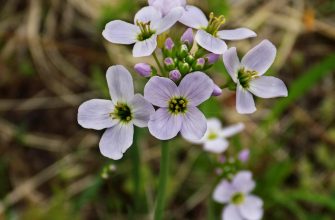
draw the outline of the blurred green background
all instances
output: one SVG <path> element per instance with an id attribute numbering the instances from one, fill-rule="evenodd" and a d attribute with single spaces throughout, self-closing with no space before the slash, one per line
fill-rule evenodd
<path id="1" fill-rule="evenodd" d="M 160 160 L 160 142 L 151 137 L 146 129 L 136 130 L 136 147 L 131 147 L 121 161 L 111 161 L 99 154 L 98 143 L 101 132 L 81 128 L 77 123 L 77 108 L 82 102 L 91 98 L 108 98 L 108 91 L 105 79 L 105 72 L 109 65 L 124 64 L 132 73 L 134 63 L 145 61 L 154 64 L 152 58 L 136 59 L 131 56 L 131 47 L 110 44 L 102 38 L 101 32 L 105 24 L 112 19 L 132 20 L 136 11 L 147 3 L 143 0 L 4 0 L 0 10 L 0 199 L 0 219 L 150 219 L 154 205 Z M 245 168 L 253 172 L 258 188 L 253 192 L 263 198 L 265 205 L 265 219 L 335 220 L 335 109 L 335 1 L 331 0 L 194 0 L 187 3 L 201 7 L 207 15 L 210 11 L 227 16 L 226 28 L 248 27 L 259 33 L 257 38 L 236 42 L 229 42 L 228 46 L 238 46 L 240 56 L 266 37 L 278 47 L 278 53 L 275 63 L 267 74 L 279 76 L 289 87 L 289 97 L 278 99 L 257 99 L 257 113 L 248 116 L 237 114 L 235 110 L 235 94 L 227 90 L 219 97 L 206 102 L 202 107 L 208 117 L 219 117 L 226 126 L 240 121 L 246 124 L 246 130 L 230 140 L 229 154 L 233 154 L 244 148 L 251 149 L 251 158 Z M 168 185 L 168 204 L 165 219 L 220 219 L 222 205 L 211 202 L 211 192 L 218 180 L 214 166 L 218 156 L 204 152 L 201 146 L 192 145 L 178 138 L 171 142 L 170 178 Z M 227 78 L 223 64 L 219 63 L 209 71 L 216 82 L 224 83 Z M 137 92 L 141 92 L 146 81 L 134 74 Z M 172 35 L 183 32 L 186 28 L 178 24 Z M 140 154 L 140 169 L 136 165 L 136 153 Z M 136 182 L 138 171 L 142 174 L 140 184 Z"/>

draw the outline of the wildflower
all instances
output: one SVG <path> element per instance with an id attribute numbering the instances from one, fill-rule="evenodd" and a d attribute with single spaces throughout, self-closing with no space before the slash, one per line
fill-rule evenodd
<path id="1" fill-rule="evenodd" d="M 241 28 L 230 30 L 220 30 L 220 27 L 225 23 L 225 19 L 223 16 L 215 17 L 213 13 L 210 14 L 210 20 L 208 20 L 202 11 L 198 8 L 194 6 L 187 5 L 184 12 L 182 18 L 178 20 L 185 25 L 192 28 L 198 29 L 198 30 L 195 36 L 195 40 L 200 46 L 209 51 L 216 54 L 222 54 L 227 48 L 227 44 L 222 40 L 239 40 L 257 36 L 256 33 L 251 30 L 247 28 Z"/>
<path id="2" fill-rule="evenodd" d="M 107 24 L 102 34 L 104 38 L 112 43 L 123 44 L 129 45 L 130 44 L 135 44 L 133 48 L 133 57 L 140 57 L 147 56 L 151 55 L 157 46 L 157 36 L 167 30 L 176 23 L 183 13 L 183 8 L 177 7 L 172 10 L 164 17 L 161 16 L 163 15 L 152 6 L 147 6 L 138 11 L 135 16 L 134 21 L 135 25 L 119 20 L 115 20 L 108 23 Z"/>
<path id="3" fill-rule="evenodd" d="M 227 206 L 223 209 L 222 216 L 222 220 L 258 220 L 262 218 L 263 214 L 263 202 L 259 197 L 249 194 L 254 189 L 255 185 L 254 181 L 252 179 L 252 174 L 248 171 L 241 171 L 236 174 L 232 181 L 230 182 L 226 180 L 221 181 L 215 189 L 213 194 L 213 198 L 216 202 L 227 204 Z"/>
<path id="4" fill-rule="evenodd" d="M 239 123 L 229 126 L 225 128 L 222 128 L 221 121 L 216 118 L 212 118 L 207 120 L 207 129 L 203 137 L 199 140 L 189 140 L 194 143 L 203 144 L 204 150 L 214 153 L 223 153 L 227 148 L 229 144 L 229 142 L 225 139 L 232 136 L 240 132 L 244 129 L 244 125 L 243 123 Z"/>
<path id="5" fill-rule="evenodd" d="M 252 94 L 262 98 L 286 97 L 289 94 L 286 87 L 282 80 L 271 76 L 262 76 L 269 68 L 275 59 L 276 49 L 274 45 L 269 40 L 264 40 L 248 52 L 240 62 L 235 47 L 231 48 L 223 54 L 223 61 L 226 68 L 233 81 L 237 84 L 237 101 L 236 107 L 238 112 L 242 114 L 248 114 L 256 111 L 254 100 Z"/>
<path id="6" fill-rule="evenodd" d="M 154 111 L 154 107 L 139 94 L 134 95 L 133 80 L 127 69 L 120 65 L 116 65 L 109 68 L 106 75 L 109 89 L 112 100 L 94 99 L 85 102 L 81 104 L 78 110 L 78 122 L 82 127 L 92 129 L 99 130 L 107 128 L 102 137 L 99 144 L 99 147 L 102 154 L 107 157 L 116 160 L 121 159 L 126 150 L 131 146 L 133 141 L 134 125 L 141 127 L 147 127 L 150 116 Z"/>
<path id="7" fill-rule="evenodd" d="M 150 77 L 152 75 L 153 71 L 153 69 L 149 64 L 145 63 L 139 63 L 134 66 L 135 71 L 141 76 L 146 77 Z"/>
<path id="8" fill-rule="evenodd" d="M 186 0 L 148 0 L 149 5 L 154 7 L 157 10 L 161 12 L 163 16 L 166 16 L 172 10 L 177 7 L 185 7 L 186 5 Z"/>
<path id="9" fill-rule="evenodd" d="M 207 75 L 201 72 L 193 72 L 184 77 L 178 86 L 170 79 L 156 76 L 151 78 L 146 85 L 144 89 L 144 97 L 155 106 L 160 107 L 151 117 L 148 126 L 150 133 L 157 138 L 163 140 L 167 140 L 176 136 L 180 132 L 183 137 L 190 140 L 199 139 L 205 134 L 207 126 L 205 117 L 202 112 L 196 107 L 209 98 L 213 90 L 214 83 Z"/>

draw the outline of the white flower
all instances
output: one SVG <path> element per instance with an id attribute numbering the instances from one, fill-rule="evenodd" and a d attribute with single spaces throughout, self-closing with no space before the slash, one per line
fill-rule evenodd
<path id="1" fill-rule="evenodd" d="M 109 89 L 112 100 L 94 99 L 85 102 L 81 104 L 78 110 L 78 122 L 82 127 L 86 128 L 99 130 L 107 128 L 102 137 L 99 144 L 99 147 L 102 154 L 107 157 L 116 160 L 121 159 L 126 150 L 131 146 L 133 141 L 134 125 L 141 127 L 147 127 L 148 122 L 152 113 L 154 113 L 154 108 L 149 102 L 145 100 L 143 96 L 139 94 L 134 95 L 133 80 L 127 69 L 120 65 L 116 65 L 109 68 L 106 75 Z"/>
<path id="2" fill-rule="evenodd" d="M 227 204 L 227 206 L 223 209 L 222 216 L 222 220 L 260 220 L 263 215 L 263 202 L 259 197 L 249 194 L 254 189 L 255 185 L 254 181 L 252 179 L 252 174 L 248 171 L 240 171 L 239 174 L 238 172 L 230 183 L 226 180 L 221 181 L 215 189 L 213 195 L 214 200 L 220 203 Z"/>
<path id="3" fill-rule="evenodd" d="M 220 121 L 216 118 L 212 118 L 207 120 L 207 130 L 203 138 L 198 141 L 190 140 L 191 142 L 196 143 L 203 144 L 204 150 L 214 153 L 223 153 L 227 148 L 229 144 L 229 142 L 225 139 L 232 136 L 240 132 L 244 129 L 244 124 L 242 123 L 238 123 L 224 128 L 223 129 Z"/>
<path id="4" fill-rule="evenodd" d="M 157 138 L 163 140 L 167 140 L 173 138 L 180 132 L 184 138 L 192 140 L 199 140 L 205 133 L 207 127 L 205 115 L 196 107 L 199 105 L 210 97 L 213 90 L 214 84 L 212 80 L 205 74 L 201 72 L 195 72 L 186 75 L 182 80 L 178 86 L 170 79 L 156 76 L 151 78 L 146 85 L 144 89 L 144 97 L 155 106 L 160 107 L 151 117 L 148 126 L 150 133 Z"/>
<path id="5" fill-rule="evenodd" d="M 151 6 L 147 6 L 138 11 L 134 19 L 135 24 L 131 24 L 120 20 L 115 20 L 108 23 L 107 24 L 102 34 L 105 39 L 113 43 L 130 45 L 135 43 L 133 50 L 133 57 L 140 57 L 147 56 L 151 55 L 157 46 L 157 36 L 167 30 L 177 22 L 182 15 L 184 10 L 180 7 L 173 8 L 164 18 L 161 13 Z"/>
<path id="6" fill-rule="evenodd" d="M 249 114 L 256 111 L 254 100 L 252 94 L 262 98 L 286 97 L 288 93 L 287 89 L 283 81 L 275 77 L 262 75 L 269 69 L 275 58 L 276 54 L 276 48 L 269 40 L 263 40 L 262 42 L 253 48 L 244 56 L 240 63 L 235 47 L 231 48 L 223 54 L 223 61 L 227 71 L 233 80 L 237 85 L 237 96 L 236 107 L 238 112 L 242 114 Z"/>
<path id="7" fill-rule="evenodd" d="M 185 8 L 186 4 L 186 0 L 148 0 L 149 5 L 155 7 L 155 9 L 161 12 L 163 16 L 165 16 L 173 9 L 177 7 L 181 7 Z"/>
<path id="8" fill-rule="evenodd" d="M 214 17 L 213 13 L 210 14 L 210 20 L 208 20 L 202 11 L 198 8 L 194 6 L 187 5 L 183 14 L 182 18 L 178 20 L 185 25 L 198 30 L 195 37 L 196 42 L 202 47 L 211 52 L 217 54 L 221 54 L 227 50 L 227 44 L 222 40 L 239 40 L 257 36 L 256 33 L 251 30 L 247 28 L 239 28 L 231 30 L 219 30 L 222 25 L 224 24 L 225 20 L 223 16 L 218 17 Z"/>

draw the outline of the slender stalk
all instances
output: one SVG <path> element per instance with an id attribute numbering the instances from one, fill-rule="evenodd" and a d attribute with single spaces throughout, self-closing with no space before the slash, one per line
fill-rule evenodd
<path id="1" fill-rule="evenodd" d="M 164 71 L 157 57 L 156 51 L 154 51 L 153 54 L 152 54 L 159 69 L 162 75 L 164 75 Z"/>
<path id="2" fill-rule="evenodd" d="M 138 132 L 140 131 L 137 129 L 135 129 L 134 136 L 133 144 L 132 149 L 132 153 L 131 155 L 133 167 L 133 179 L 134 189 L 135 207 L 134 207 L 137 212 L 142 201 L 141 200 L 140 189 L 141 191 L 141 182 L 140 155 L 138 144 L 139 136 Z"/>
<path id="3" fill-rule="evenodd" d="M 167 141 L 162 141 L 161 152 L 160 170 L 159 179 L 158 194 L 156 202 L 155 214 L 154 218 L 155 220 L 159 220 L 163 219 L 164 210 L 166 201 L 166 189 L 168 178 L 169 168 L 169 146 Z"/>

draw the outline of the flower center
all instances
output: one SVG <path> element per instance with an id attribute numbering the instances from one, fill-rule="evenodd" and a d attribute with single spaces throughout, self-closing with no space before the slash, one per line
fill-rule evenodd
<path id="1" fill-rule="evenodd" d="M 187 109 L 187 100 L 185 98 L 181 97 L 173 97 L 175 98 L 171 98 L 171 100 L 169 102 L 169 111 L 173 114 L 186 113 Z"/>
<path id="2" fill-rule="evenodd" d="M 217 133 L 213 132 L 211 132 L 209 133 L 207 138 L 209 139 L 207 140 L 214 140 L 218 138 L 218 137 Z"/>
<path id="3" fill-rule="evenodd" d="M 238 78 L 240 85 L 244 88 L 249 88 L 249 82 L 253 79 L 258 77 L 258 72 L 256 71 L 244 70 L 246 69 L 243 68 L 239 69 L 237 78 Z"/>
<path id="4" fill-rule="evenodd" d="M 123 103 L 117 103 L 117 105 L 115 105 L 114 112 L 111 112 L 110 115 L 113 119 L 119 119 L 121 122 L 126 123 L 130 122 L 133 118 L 131 110 L 127 104 Z"/>
<path id="5" fill-rule="evenodd" d="M 136 21 L 136 25 L 140 28 L 141 33 L 137 36 L 137 38 L 139 41 L 143 41 L 150 38 L 154 33 L 155 35 L 155 31 L 150 29 L 150 21 L 146 23 L 138 21 Z"/>
<path id="6" fill-rule="evenodd" d="M 238 205 L 243 203 L 245 199 L 245 195 L 243 193 L 237 192 L 239 193 L 236 193 L 232 196 L 231 201 L 233 204 Z"/>
<path id="7" fill-rule="evenodd" d="M 216 35 L 220 28 L 225 22 L 225 19 L 223 15 L 219 16 L 220 17 L 215 17 L 213 12 L 211 12 L 209 18 L 210 16 L 210 19 L 208 25 L 205 30 L 207 32 L 214 36 L 216 36 Z"/>

